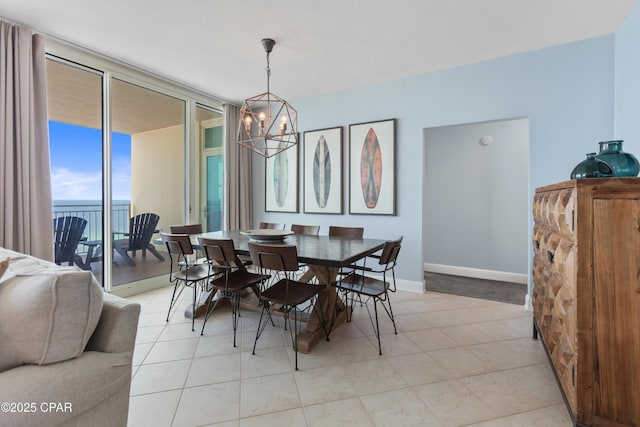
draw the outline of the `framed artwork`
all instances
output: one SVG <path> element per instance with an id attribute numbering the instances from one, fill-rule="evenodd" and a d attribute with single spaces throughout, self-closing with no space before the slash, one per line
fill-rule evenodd
<path id="1" fill-rule="evenodd" d="M 298 213 L 298 146 L 297 144 L 265 160 L 265 211 Z"/>
<path id="2" fill-rule="evenodd" d="M 396 215 L 395 160 L 395 132 L 396 118 L 380 121 L 349 125 L 349 214 L 359 214 Z"/>
<path id="3" fill-rule="evenodd" d="M 343 128 L 339 127 L 329 128 L 304 132 L 303 160 L 304 174 L 304 213 L 319 213 L 342 214 L 342 152 Z"/>

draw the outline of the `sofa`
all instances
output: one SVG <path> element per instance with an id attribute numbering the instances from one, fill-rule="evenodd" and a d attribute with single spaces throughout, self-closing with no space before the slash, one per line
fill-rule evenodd
<path id="1" fill-rule="evenodd" d="M 0 248 L 0 426 L 127 426 L 133 352 L 140 310 L 139 304 L 105 293 L 91 272 L 72 267 L 64 267 L 30 256 Z"/>

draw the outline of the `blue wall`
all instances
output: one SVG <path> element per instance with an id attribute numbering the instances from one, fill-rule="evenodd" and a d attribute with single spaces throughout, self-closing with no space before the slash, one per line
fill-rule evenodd
<path id="1" fill-rule="evenodd" d="M 436 126 L 521 117 L 528 117 L 530 122 L 529 202 L 536 187 L 568 179 L 573 166 L 583 159 L 585 153 L 596 150 L 598 141 L 612 138 L 614 102 L 614 36 L 611 35 L 418 76 L 352 90 L 304 99 L 291 100 L 299 113 L 299 126 L 301 131 L 345 125 L 345 178 L 347 164 L 348 124 L 391 118 L 397 118 L 397 163 L 398 213 L 397 217 L 314 215 L 264 213 L 264 198 L 258 191 L 254 203 L 254 214 L 256 222 L 264 219 L 287 223 L 298 222 L 322 225 L 321 233 L 326 233 L 328 224 L 360 225 L 365 227 L 365 236 L 384 238 L 405 237 L 398 270 L 399 278 L 415 281 L 422 281 L 422 219 L 423 159 L 423 129 Z M 263 165 L 258 161 L 253 181 L 256 189 L 263 187 Z M 450 192 L 464 195 L 465 188 L 450 188 Z M 344 203 L 348 202 L 347 186 L 344 182 Z"/>
<path id="2" fill-rule="evenodd" d="M 616 33 L 615 41 L 615 139 L 624 139 L 623 150 L 633 153 L 640 158 L 640 24 L 640 6 L 637 6 Z"/>

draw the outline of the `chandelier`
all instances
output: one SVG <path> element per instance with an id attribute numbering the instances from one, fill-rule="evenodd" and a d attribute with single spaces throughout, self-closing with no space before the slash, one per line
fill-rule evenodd
<path id="1" fill-rule="evenodd" d="M 276 43 L 273 39 L 266 38 L 261 41 L 266 52 L 267 66 L 267 92 L 246 99 L 240 111 L 240 120 L 238 128 L 237 143 L 256 152 L 266 158 L 270 157 L 293 146 L 298 143 L 297 120 L 297 111 L 285 100 L 270 92 L 269 80 L 271 73 L 269 62 L 270 53 Z"/>

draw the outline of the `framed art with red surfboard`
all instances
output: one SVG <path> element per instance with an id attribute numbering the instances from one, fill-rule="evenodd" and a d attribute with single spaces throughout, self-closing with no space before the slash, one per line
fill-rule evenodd
<path id="1" fill-rule="evenodd" d="M 304 132 L 303 154 L 304 198 L 304 213 L 310 213 L 342 214 L 342 175 L 343 127 L 335 127 Z"/>
<path id="2" fill-rule="evenodd" d="M 396 119 L 386 120 L 349 125 L 349 214 L 355 214 L 396 215 L 395 160 L 395 137 Z"/>
<path id="3" fill-rule="evenodd" d="M 298 213 L 298 145 L 296 144 L 273 156 L 265 159 L 265 211 Z"/>

